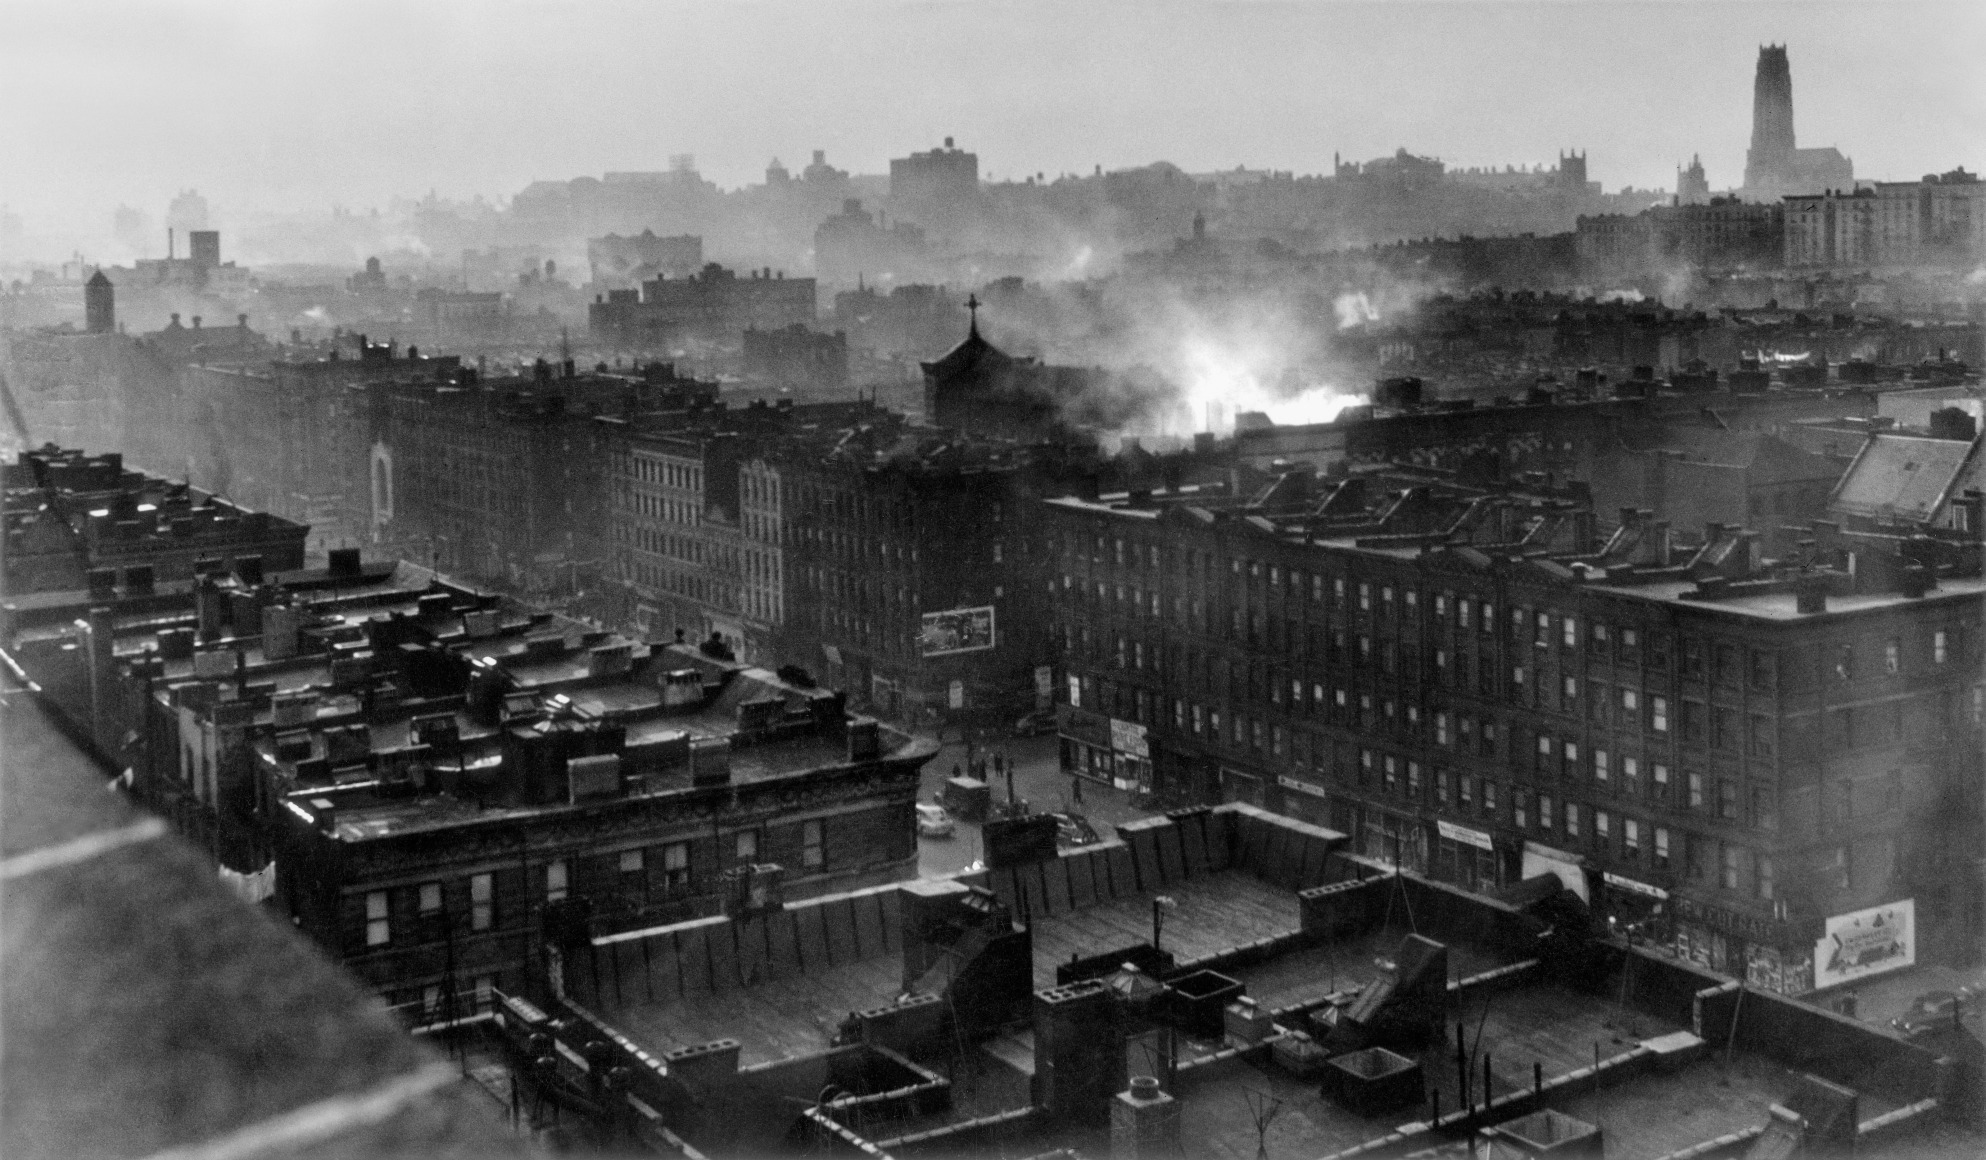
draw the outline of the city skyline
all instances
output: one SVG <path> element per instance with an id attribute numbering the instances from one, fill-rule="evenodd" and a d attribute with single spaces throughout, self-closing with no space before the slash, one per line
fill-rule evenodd
<path id="1" fill-rule="evenodd" d="M 1971 162 L 1951 144 L 1986 138 L 1986 93 L 1964 65 L 1986 38 L 1986 19 L 1972 5 L 1394 4 L 1171 4 L 1167 20 L 1143 20 L 1121 5 L 1052 12 L 1028 5 L 965 9 L 916 4 L 852 4 L 817 11 L 773 3 L 710 9 L 510 6 L 483 20 L 450 3 L 394 8 L 391 21 L 367 19 L 365 5 L 288 9 L 283 24 L 230 4 L 166 4 L 131 14 L 27 4 L 9 15 L 17 31 L 0 50 L 0 105 L 38 112 L 0 126 L 0 148 L 18 161 L 0 197 L 34 240 L 84 242 L 103 233 L 117 204 L 160 210 L 178 189 L 199 188 L 222 214 L 371 207 L 401 196 L 507 199 L 532 181 L 666 167 L 671 154 L 693 153 L 704 175 L 727 189 L 758 181 L 774 156 L 796 170 L 817 147 L 838 167 L 865 174 L 950 135 L 978 154 L 987 181 L 1171 162 L 1193 173 L 1242 166 L 1327 174 L 1333 154 L 1357 160 L 1404 148 L 1460 166 L 1548 165 L 1562 148 L 1585 149 L 1605 187 L 1669 188 L 1677 166 L 1701 154 L 1714 190 L 1737 187 L 1742 177 L 1756 45 L 1788 44 L 1801 141 L 1838 146 L 1865 178 L 1897 181 Z M 697 48 L 653 71 L 625 46 L 687 42 Z M 1878 36 L 1900 16 L 1942 31 L 1935 38 Z M 46 98 L 64 84 L 81 90 L 66 108 Z M 1048 91 L 1035 76 L 1077 79 Z"/>

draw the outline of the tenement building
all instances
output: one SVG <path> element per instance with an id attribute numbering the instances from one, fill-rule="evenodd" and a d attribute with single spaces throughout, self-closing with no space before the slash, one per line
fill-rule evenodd
<path id="1" fill-rule="evenodd" d="M 5 652 L 76 732 L 126 770 L 128 789 L 216 860 L 224 880 L 276 909 L 396 1004 L 412 1004 L 428 1019 L 487 1008 L 495 989 L 521 990 L 536 976 L 546 941 L 700 918 L 732 909 L 890 882 L 915 872 L 913 813 L 920 767 L 936 749 L 844 711 L 841 694 L 724 659 L 721 650 L 644 644 L 440 580 L 411 565 L 362 565 L 355 551 L 335 551 L 329 569 L 270 578 L 246 563 L 194 583 L 7 604 Z"/>
<path id="2" fill-rule="evenodd" d="M 1840 973 L 1819 944 L 1828 920 L 1881 904 L 1916 907 L 1915 945 L 1967 945 L 1980 933 L 1977 793 L 1982 715 L 1980 550 L 1976 538 L 1845 533 L 1823 523 L 1778 558 L 1763 557 L 1760 533 L 1714 523 L 1692 538 L 1633 510 L 1604 541 L 1581 494 L 1531 483 L 1477 491 L 1431 475 L 1383 468 L 1323 478 L 1291 472 L 1256 496 L 1190 490 L 1051 500 L 1042 506 L 1053 577 L 1050 634 L 1063 656 L 1062 759 L 1070 772 L 1150 788 L 1167 802 L 1247 801 L 1349 834 L 1359 854 L 1484 891 L 1553 873 L 1618 922 L 1639 924 L 1687 958 L 1780 992 L 1806 992 Z"/>
<path id="3" fill-rule="evenodd" d="M 254 556 L 271 571 L 302 568 L 307 527 L 261 512 L 246 510 L 218 496 L 126 468 L 118 452 L 94 456 L 50 445 L 20 454 L 16 463 L 4 465 L 5 550 L 0 559 L 0 593 L 71 591 L 115 585 L 121 577 L 142 584 L 190 579 L 202 563 L 229 564 L 237 557 Z"/>

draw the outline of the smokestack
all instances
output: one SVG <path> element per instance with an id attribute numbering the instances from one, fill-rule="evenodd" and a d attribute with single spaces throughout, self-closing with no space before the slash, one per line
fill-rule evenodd
<path id="1" fill-rule="evenodd" d="M 168 259 L 171 260 L 175 255 L 175 232 L 172 227 L 168 227 Z"/>

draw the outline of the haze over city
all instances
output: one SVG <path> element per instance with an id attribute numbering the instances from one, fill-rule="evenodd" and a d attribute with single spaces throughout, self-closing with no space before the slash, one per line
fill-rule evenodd
<path id="1" fill-rule="evenodd" d="M 1986 7 L 1976 3 L 469 3 L 0 3 L 0 1154 L 11 1160 L 411 1156 L 708 1160 L 1977 1160 L 1986 1148 Z"/>
<path id="2" fill-rule="evenodd" d="M 1749 56 L 1759 42 L 1793 42 L 1803 89 L 1799 131 L 1840 145 L 1866 174 L 1901 180 L 1935 168 L 1948 142 L 1986 139 L 1986 10 L 1974 3 L 1186 3 L 526 3 L 306 3 L 271 6 L 171 0 L 155 4 L 11 2 L 0 15 L 0 198 L 55 255 L 94 245 L 119 202 L 155 207 L 187 187 L 232 213 L 374 207 L 396 196 L 507 198 L 532 180 L 663 167 L 667 154 L 693 153 L 706 176 L 726 187 L 756 180 L 771 156 L 797 166 L 817 147 L 854 172 L 881 172 L 888 158 L 951 135 L 978 151 L 989 181 L 1171 161 L 1192 172 L 1238 165 L 1328 174 L 1333 153 L 1362 159 L 1403 147 L 1459 165 L 1500 165 L 1586 147 L 1605 187 L 1667 187 L 1676 165 L 1699 153 L 1713 175 L 1735 175 L 1743 163 Z M 1882 34 L 1894 20 L 1928 31 L 1907 38 Z"/>

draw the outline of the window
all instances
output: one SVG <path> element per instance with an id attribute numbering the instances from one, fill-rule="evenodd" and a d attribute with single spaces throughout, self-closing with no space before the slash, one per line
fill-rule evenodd
<path id="1" fill-rule="evenodd" d="M 479 931 L 490 930 L 493 925 L 493 875 L 489 873 L 472 875 L 470 881 L 472 930 Z"/>
<path id="2" fill-rule="evenodd" d="M 1736 713 L 1733 709 L 1718 706 L 1712 708 L 1712 743 L 1715 748 L 1728 750 L 1736 747 L 1737 743 Z"/>
<path id="3" fill-rule="evenodd" d="M 1706 707 L 1702 702 L 1686 699 L 1682 703 L 1682 736 L 1686 742 L 1700 742 L 1705 739 L 1705 730 Z"/>
<path id="4" fill-rule="evenodd" d="M 1562 743 L 1563 755 L 1563 764 L 1562 775 L 1568 778 L 1574 778 L 1580 775 L 1579 762 L 1579 745 L 1575 742 L 1568 740 Z"/>
<path id="5" fill-rule="evenodd" d="M 390 929 L 388 913 L 388 894 L 384 890 L 366 893 L 365 900 L 366 926 L 366 945 L 370 947 L 386 945 L 390 940 Z"/>
<path id="6" fill-rule="evenodd" d="M 564 900 L 568 893 L 567 864 L 562 860 L 549 862 L 546 868 L 546 902 L 555 902 Z"/>
<path id="7" fill-rule="evenodd" d="M 1562 690 L 1562 707 L 1564 711 L 1571 712 L 1576 711 L 1578 687 L 1577 678 L 1573 676 L 1564 676 Z"/>
<path id="8" fill-rule="evenodd" d="M 644 868 L 644 858 L 641 849 L 621 851 L 618 857 L 618 869 L 623 874 L 640 874 Z"/>
<path id="9" fill-rule="evenodd" d="M 1568 615 L 1562 620 L 1562 643 L 1565 648 L 1575 648 L 1577 644 L 1577 621 L 1575 617 Z"/>
<path id="10" fill-rule="evenodd" d="M 1497 812 L 1497 788 L 1496 783 L 1485 780 L 1482 784 L 1482 811 L 1485 816 L 1494 816 Z"/>
<path id="11" fill-rule="evenodd" d="M 1597 783 L 1604 786 L 1610 782 L 1610 759 L 1607 750 L 1596 750 L 1593 755 L 1594 769 L 1594 778 Z"/>
<path id="12" fill-rule="evenodd" d="M 1542 831 L 1551 831 L 1554 826 L 1554 801 L 1550 795 L 1541 793 L 1538 797 L 1538 825 Z"/>
<path id="13" fill-rule="evenodd" d="M 667 845 L 663 848 L 663 872 L 665 888 L 677 889 L 689 886 L 690 880 L 689 843 L 678 842 Z"/>
<path id="14" fill-rule="evenodd" d="M 1681 654 L 1681 673 L 1686 677 L 1695 677 L 1699 678 L 1703 676 L 1704 663 L 1702 642 L 1695 638 L 1685 638 L 1682 643 Z"/>
<path id="15" fill-rule="evenodd" d="M 738 831 L 734 836 L 734 860 L 740 864 L 748 864 L 756 861 L 758 853 L 758 833 L 754 830 Z"/>
<path id="16" fill-rule="evenodd" d="M 1738 889 L 1740 847 L 1726 845 L 1721 848 L 1720 869 L 1720 887 L 1727 890 Z"/>
<path id="17" fill-rule="evenodd" d="M 418 910 L 424 916 L 439 912 L 442 907 L 442 887 L 439 882 L 421 883 L 418 894 Z"/>
<path id="18" fill-rule="evenodd" d="M 1578 804 L 1573 802 L 1566 802 L 1564 808 L 1564 832 L 1570 838 L 1577 838 L 1580 833 L 1580 808 Z"/>
<path id="19" fill-rule="evenodd" d="M 1622 825 L 1623 857 L 1638 861 L 1640 848 L 1640 824 L 1637 820 L 1630 818 L 1623 818 Z"/>
<path id="20" fill-rule="evenodd" d="M 1593 817 L 1593 837 L 1596 846 L 1604 848 L 1611 842 L 1610 826 L 1611 820 L 1607 811 L 1595 809 Z"/>
<path id="21" fill-rule="evenodd" d="M 824 829 L 822 820 L 815 819 L 802 822 L 802 864 L 804 868 L 819 869 L 824 865 Z"/>
<path id="22" fill-rule="evenodd" d="M 1527 826 L 1529 796 L 1528 791 L 1520 787 L 1513 787 L 1512 793 L 1513 823 L 1517 828 L 1522 829 Z"/>
<path id="23" fill-rule="evenodd" d="M 1657 870 L 1667 871 L 1670 867 L 1670 842 L 1669 831 L 1662 827 L 1655 827 L 1653 831 L 1653 865 Z"/>
<path id="24" fill-rule="evenodd" d="M 1752 688 L 1756 690 L 1769 691 L 1773 685 L 1774 664 L 1772 653 L 1755 650 L 1750 653 L 1750 681 Z"/>
<path id="25" fill-rule="evenodd" d="M 1948 640 L 1946 630 L 1937 630 L 1933 635 L 1933 663 L 1940 665 L 1946 663 L 1948 654 Z"/>
<path id="26" fill-rule="evenodd" d="M 1434 714 L 1435 732 L 1436 743 L 1443 746 L 1449 745 L 1449 718 L 1447 712 L 1439 711 Z"/>
<path id="27" fill-rule="evenodd" d="M 1444 769 L 1437 769 L 1435 773 L 1435 793 L 1437 802 L 1442 806 L 1446 806 L 1450 799 L 1450 780 L 1448 771 Z"/>
<path id="28" fill-rule="evenodd" d="M 1667 733 L 1669 728 L 1668 707 L 1667 698 L 1659 696 L 1650 697 L 1650 720 L 1652 730 L 1657 733 Z"/>
<path id="29" fill-rule="evenodd" d="M 1620 763 L 1625 792 L 1632 794 L 1638 791 L 1639 764 L 1637 758 L 1632 756 L 1623 756 Z"/>
<path id="30" fill-rule="evenodd" d="M 1468 630 L 1471 626 L 1471 601 L 1465 597 L 1457 600 L 1457 620 L 1460 628 Z"/>
<path id="31" fill-rule="evenodd" d="M 1704 805 L 1704 798 L 1703 775 L 1698 772 L 1691 772 L 1687 774 L 1688 796 L 1687 804 L 1691 810 L 1701 810 Z"/>
<path id="32" fill-rule="evenodd" d="M 1838 647 L 1835 663 L 1835 674 L 1837 679 L 1841 681 L 1848 681 L 1853 679 L 1854 673 L 1854 648 L 1848 644 Z"/>
<path id="33" fill-rule="evenodd" d="M 1735 820 L 1738 815 L 1738 803 L 1735 783 L 1728 779 L 1719 779 L 1718 784 L 1719 803 L 1718 808 L 1718 816 L 1725 820 Z"/>
<path id="34" fill-rule="evenodd" d="M 1753 757 L 1770 758 L 1774 752 L 1773 720 L 1770 716 L 1762 714 L 1751 714 L 1748 718 L 1748 750 Z"/>

